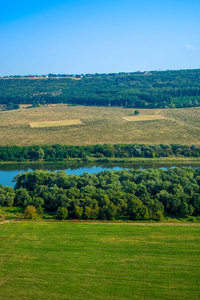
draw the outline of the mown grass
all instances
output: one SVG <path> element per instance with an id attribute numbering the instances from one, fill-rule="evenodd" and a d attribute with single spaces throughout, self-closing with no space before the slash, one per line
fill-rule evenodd
<path id="1" fill-rule="evenodd" d="M 60 222 L 55 223 L 49 222 L 14 222 L 0 225 L 1 246 L 0 251 L 0 264 L 1 268 L 0 279 L 0 291 L 1 299 L 138 299 L 199 299 L 200 243 L 199 235 L 200 227 L 195 225 L 191 226 L 145 225 L 134 225 L 88 224 Z"/>
<path id="2" fill-rule="evenodd" d="M 37 128 L 45 127 L 49 127 L 64 126 L 77 125 L 84 124 L 78 119 L 75 120 L 66 120 L 54 121 L 38 122 L 31 122 L 30 125 L 32 128 L 38 127 Z"/>
<path id="3" fill-rule="evenodd" d="M 131 121 L 135 122 L 140 121 L 153 121 L 162 119 L 166 119 L 166 117 L 157 114 L 149 115 L 141 114 L 143 115 L 135 115 L 122 118 L 127 121 Z"/>
<path id="4" fill-rule="evenodd" d="M 195 144 L 199 144 L 200 128 L 200 108 L 170 109 L 139 109 L 139 117 L 144 121 L 136 122 L 128 122 L 122 118 L 130 118 L 134 113 L 135 109 L 128 109 L 117 107 L 99 107 L 77 106 L 69 106 L 60 104 L 50 106 L 9 111 L 0 111 L 0 145 L 19 145 L 46 144 L 50 145 L 55 144 L 81 145 L 96 144 L 102 144 L 106 143 L 110 144 L 123 143 L 165 144 L 178 143 L 189 145 Z M 30 123 L 59 122 L 63 120 L 80 120 L 84 124 L 63 126 L 37 128 L 31 128 Z M 145 120 L 145 118 L 152 118 L 155 120 Z M 165 119 L 157 119 L 163 117 L 164 115 Z"/>

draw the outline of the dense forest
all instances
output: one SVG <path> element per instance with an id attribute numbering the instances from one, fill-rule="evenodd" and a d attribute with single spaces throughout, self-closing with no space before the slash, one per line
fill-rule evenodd
<path id="1" fill-rule="evenodd" d="M 195 169 L 187 168 L 176 168 L 167 170 L 156 169 L 138 170 L 106 171 L 91 175 L 85 172 L 82 176 L 72 175 L 66 175 L 65 171 L 53 172 L 38 170 L 17 175 L 15 188 L 0 185 L 0 204 L 2 205 L 27 207 L 27 205 L 32 205 L 36 208 L 38 213 L 44 211 L 57 213 L 57 218 L 62 219 L 91 219 L 112 220 L 116 218 L 124 218 L 134 220 L 145 220 L 150 219 L 160 221 L 165 216 L 185 218 L 189 216 L 200 216 L 200 168 Z"/>
<path id="2" fill-rule="evenodd" d="M 76 158 L 83 159 L 88 162 L 92 157 L 97 159 L 102 160 L 106 158 L 128 158 L 141 157 L 145 158 L 164 157 L 200 157 L 200 145 L 196 145 L 188 146 L 179 144 L 163 145 L 164 144 L 157 145 L 153 144 L 149 145 L 139 144 L 122 144 L 110 145 L 106 144 L 102 145 L 73 146 L 67 145 L 61 145 L 58 144 L 50 146 L 46 145 L 37 146 L 39 145 L 25 146 L 0 146 L 0 161 L 18 161 L 22 162 L 28 160 L 36 160 L 57 161 L 61 161 L 70 158 Z"/>
<path id="3" fill-rule="evenodd" d="M 0 104 L 3 109 L 17 109 L 19 104 L 32 104 L 33 106 L 56 103 L 64 103 L 76 105 L 118 106 L 144 108 L 174 108 L 196 106 L 200 106 L 200 69 L 195 70 L 161 71 L 109 74 L 96 74 L 76 75 L 72 76 L 51 74 L 47 77 L 35 78 L 27 78 L 18 76 L 3 78 L 0 79 Z"/>

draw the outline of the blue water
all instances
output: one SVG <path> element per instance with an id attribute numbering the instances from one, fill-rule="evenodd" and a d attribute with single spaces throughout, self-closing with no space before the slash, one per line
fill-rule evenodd
<path id="1" fill-rule="evenodd" d="M 30 168 L 25 170 L 24 169 L 18 170 L 0 170 L 0 184 L 3 184 L 4 187 L 6 185 L 14 187 L 15 186 L 15 182 L 12 181 L 17 174 L 32 171 L 34 170 Z M 69 168 L 64 170 L 66 173 L 66 174 L 70 175 L 71 174 L 80 176 L 81 175 L 85 172 L 87 172 L 90 174 L 92 174 L 100 172 L 106 170 L 120 170 L 124 168 L 117 167 L 109 168 L 96 166 L 92 166 L 90 167 L 85 167 L 74 169 Z M 52 172 L 52 167 L 51 170 Z M 54 170 L 57 171 L 59 170 Z"/>
<path id="2" fill-rule="evenodd" d="M 65 164 L 58 164 L 54 163 L 56 164 L 39 164 L 25 165 L 21 164 L 9 165 L 0 165 L 0 184 L 1 184 L 14 187 L 15 185 L 15 181 L 13 181 L 14 178 L 17 174 L 32 171 L 39 169 L 53 171 L 63 170 L 69 175 L 71 174 L 80 176 L 81 175 L 85 172 L 92 174 L 107 170 L 116 170 L 118 171 L 124 169 L 138 169 L 143 170 L 141 169 L 156 168 L 164 169 L 173 168 L 177 166 L 161 165 L 163 166 L 159 165 L 156 166 L 152 164 L 150 165 L 146 165 L 144 164 L 140 165 L 136 164 L 130 165 L 122 165 L 115 166 L 107 164 L 101 165 L 85 165 L 87 166 L 74 165 L 70 167 Z M 193 166 L 187 165 L 185 167 L 192 167 L 194 168 L 198 166 L 196 165 Z M 180 166 L 179 164 L 179 167 L 184 167 L 184 166 L 184 165 Z"/>

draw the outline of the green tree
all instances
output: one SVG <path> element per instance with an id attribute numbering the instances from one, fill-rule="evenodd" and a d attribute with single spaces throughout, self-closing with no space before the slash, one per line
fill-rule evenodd
<path id="1" fill-rule="evenodd" d="M 100 211 L 100 218 L 103 220 L 114 220 L 117 212 L 116 206 L 111 202 L 111 203 L 106 206 L 103 206 Z"/>
<path id="2" fill-rule="evenodd" d="M 141 200 L 131 200 L 128 204 L 128 212 L 132 220 L 144 220 L 148 219 L 148 210 L 147 206 L 143 205 Z"/>
<path id="3" fill-rule="evenodd" d="M 81 218 L 83 214 L 83 208 L 79 206 L 75 206 L 74 209 L 74 214 L 75 218 L 80 219 L 81 219 Z"/>
<path id="4" fill-rule="evenodd" d="M 91 219 L 92 213 L 92 208 L 90 207 L 85 206 L 84 211 L 84 219 Z"/>
<path id="5" fill-rule="evenodd" d="M 68 218 L 68 212 L 67 208 L 63 207 L 59 207 L 57 211 L 56 219 L 57 218 L 59 220 L 64 220 Z"/>
<path id="6" fill-rule="evenodd" d="M 33 204 L 33 201 L 30 195 L 29 196 L 29 192 L 26 189 L 21 187 L 17 191 L 16 189 L 16 194 L 15 205 L 17 205 L 27 207 L 25 206 L 29 205 Z"/>
<path id="7" fill-rule="evenodd" d="M 185 202 L 183 202 L 180 208 L 180 216 L 184 218 L 188 216 L 189 214 L 189 207 L 187 203 Z"/>
<path id="8" fill-rule="evenodd" d="M 194 198 L 193 207 L 194 205 L 196 215 L 200 215 L 200 195 L 196 195 L 195 200 Z"/>
<path id="9" fill-rule="evenodd" d="M 41 148 L 39 148 L 38 153 L 38 159 L 43 159 L 45 155 L 45 153 L 43 149 Z"/>

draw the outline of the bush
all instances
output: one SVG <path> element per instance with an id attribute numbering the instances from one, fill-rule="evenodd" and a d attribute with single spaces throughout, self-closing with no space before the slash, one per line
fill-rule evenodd
<path id="1" fill-rule="evenodd" d="M 24 212 L 24 216 L 25 218 L 33 220 L 37 218 L 37 214 L 36 209 L 33 205 L 29 205 L 25 208 Z"/>
<path id="2" fill-rule="evenodd" d="M 157 221 L 163 221 L 164 217 L 162 212 L 159 210 L 157 210 L 153 215 L 153 219 Z"/>
<path id="3" fill-rule="evenodd" d="M 68 210 L 64 207 L 59 207 L 57 213 L 56 218 L 59 220 L 64 220 L 68 218 Z"/>
<path id="4" fill-rule="evenodd" d="M 0 212 L 0 222 L 1 222 L 5 221 L 5 217 L 3 215 L 2 216 Z"/>

